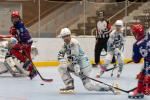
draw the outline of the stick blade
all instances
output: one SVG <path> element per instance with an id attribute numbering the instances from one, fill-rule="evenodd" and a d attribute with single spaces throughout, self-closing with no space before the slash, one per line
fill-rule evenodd
<path id="1" fill-rule="evenodd" d="M 53 79 L 41 79 L 45 82 L 53 82 Z"/>

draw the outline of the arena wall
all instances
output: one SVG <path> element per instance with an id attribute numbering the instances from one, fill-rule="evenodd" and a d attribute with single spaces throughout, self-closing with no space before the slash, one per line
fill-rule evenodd
<path id="1" fill-rule="evenodd" d="M 60 63 L 57 62 L 57 55 L 59 50 L 60 50 L 63 43 L 63 40 L 60 38 L 34 38 L 34 45 L 38 48 L 39 54 L 34 60 L 38 66 L 56 66 Z M 95 38 L 93 37 L 85 37 L 87 38 L 79 37 L 81 38 L 76 38 L 80 43 L 82 48 L 83 48 L 85 52 L 91 61 L 92 64 L 94 59 L 94 54 Z M 130 36 L 129 36 L 125 38 L 124 54 L 125 60 L 127 60 L 131 59 L 132 55 L 132 46 L 135 41 L 134 37 Z M 103 59 L 106 57 L 102 57 Z"/>

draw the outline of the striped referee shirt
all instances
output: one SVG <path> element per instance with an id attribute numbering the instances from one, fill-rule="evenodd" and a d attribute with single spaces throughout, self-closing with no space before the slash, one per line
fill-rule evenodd
<path id="1" fill-rule="evenodd" d="M 108 38 L 109 37 L 109 33 L 110 29 L 108 21 L 105 20 L 101 21 L 99 20 L 97 23 L 97 31 L 96 38 Z"/>

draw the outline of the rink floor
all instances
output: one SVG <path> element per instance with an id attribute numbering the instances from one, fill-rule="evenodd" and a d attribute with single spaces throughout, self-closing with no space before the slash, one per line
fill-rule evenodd
<path id="1" fill-rule="evenodd" d="M 39 72 L 46 78 L 53 78 L 54 80 L 53 82 L 49 83 L 48 83 L 41 81 L 39 77 L 37 77 L 31 81 L 29 78 L 15 78 L 11 77 L 9 73 L 8 73 L 1 75 L 0 76 L 0 100 L 127 100 L 128 98 L 128 94 L 120 92 L 122 93 L 119 95 L 115 95 L 110 92 L 92 92 L 85 90 L 80 79 L 75 76 L 73 76 L 75 79 L 75 94 L 59 94 L 59 88 L 60 88 L 64 87 L 63 83 L 60 77 L 56 67 L 41 67 L 43 68 L 38 68 Z M 100 80 L 109 84 L 118 83 L 120 88 L 128 90 L 136 86 L 137 82 L 137 80 L 135 80 L 136 74 L 139 72 L 140 68 L 141 65 L 139 64 L 128 64 L 124 66 L 124 70 L 120 79 L 117 79 L 116 76 L 116 71 L 114 71 L 114 75 L 115 76 L 111 77 L 110 76 L 111 71 L 104 74 L 102 78 Z M 93 69 L 91 77 L 95 77 L 95 73 L 99 70 L 97 68 L 93 68 Z M 150 96 L 145 96 L 144 100 L 150 100 Z"/>

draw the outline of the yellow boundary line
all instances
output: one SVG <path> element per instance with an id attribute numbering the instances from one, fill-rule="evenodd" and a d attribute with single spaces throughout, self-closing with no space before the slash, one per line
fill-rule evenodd
<path id="1" fill-rule="evenodd" d="M 59 63 L 58 61 L 43 61 L 39 62 L 34 62 L 35 66 L 40 67 L 56 67 L 60 64 Z M 128 63 L 127 62 L 131 61 L 130 57 L 129 59 L 124 59 L 124 63 Z M 93 64 L 94 64 L 94 60 L 90 60 L 90 63 Z M 99 61 L 102 63 L 100 64 L 104 64 L 104 60 Z M 142 59 L 140 63 L 144 62 L 143 61 Z"/>

